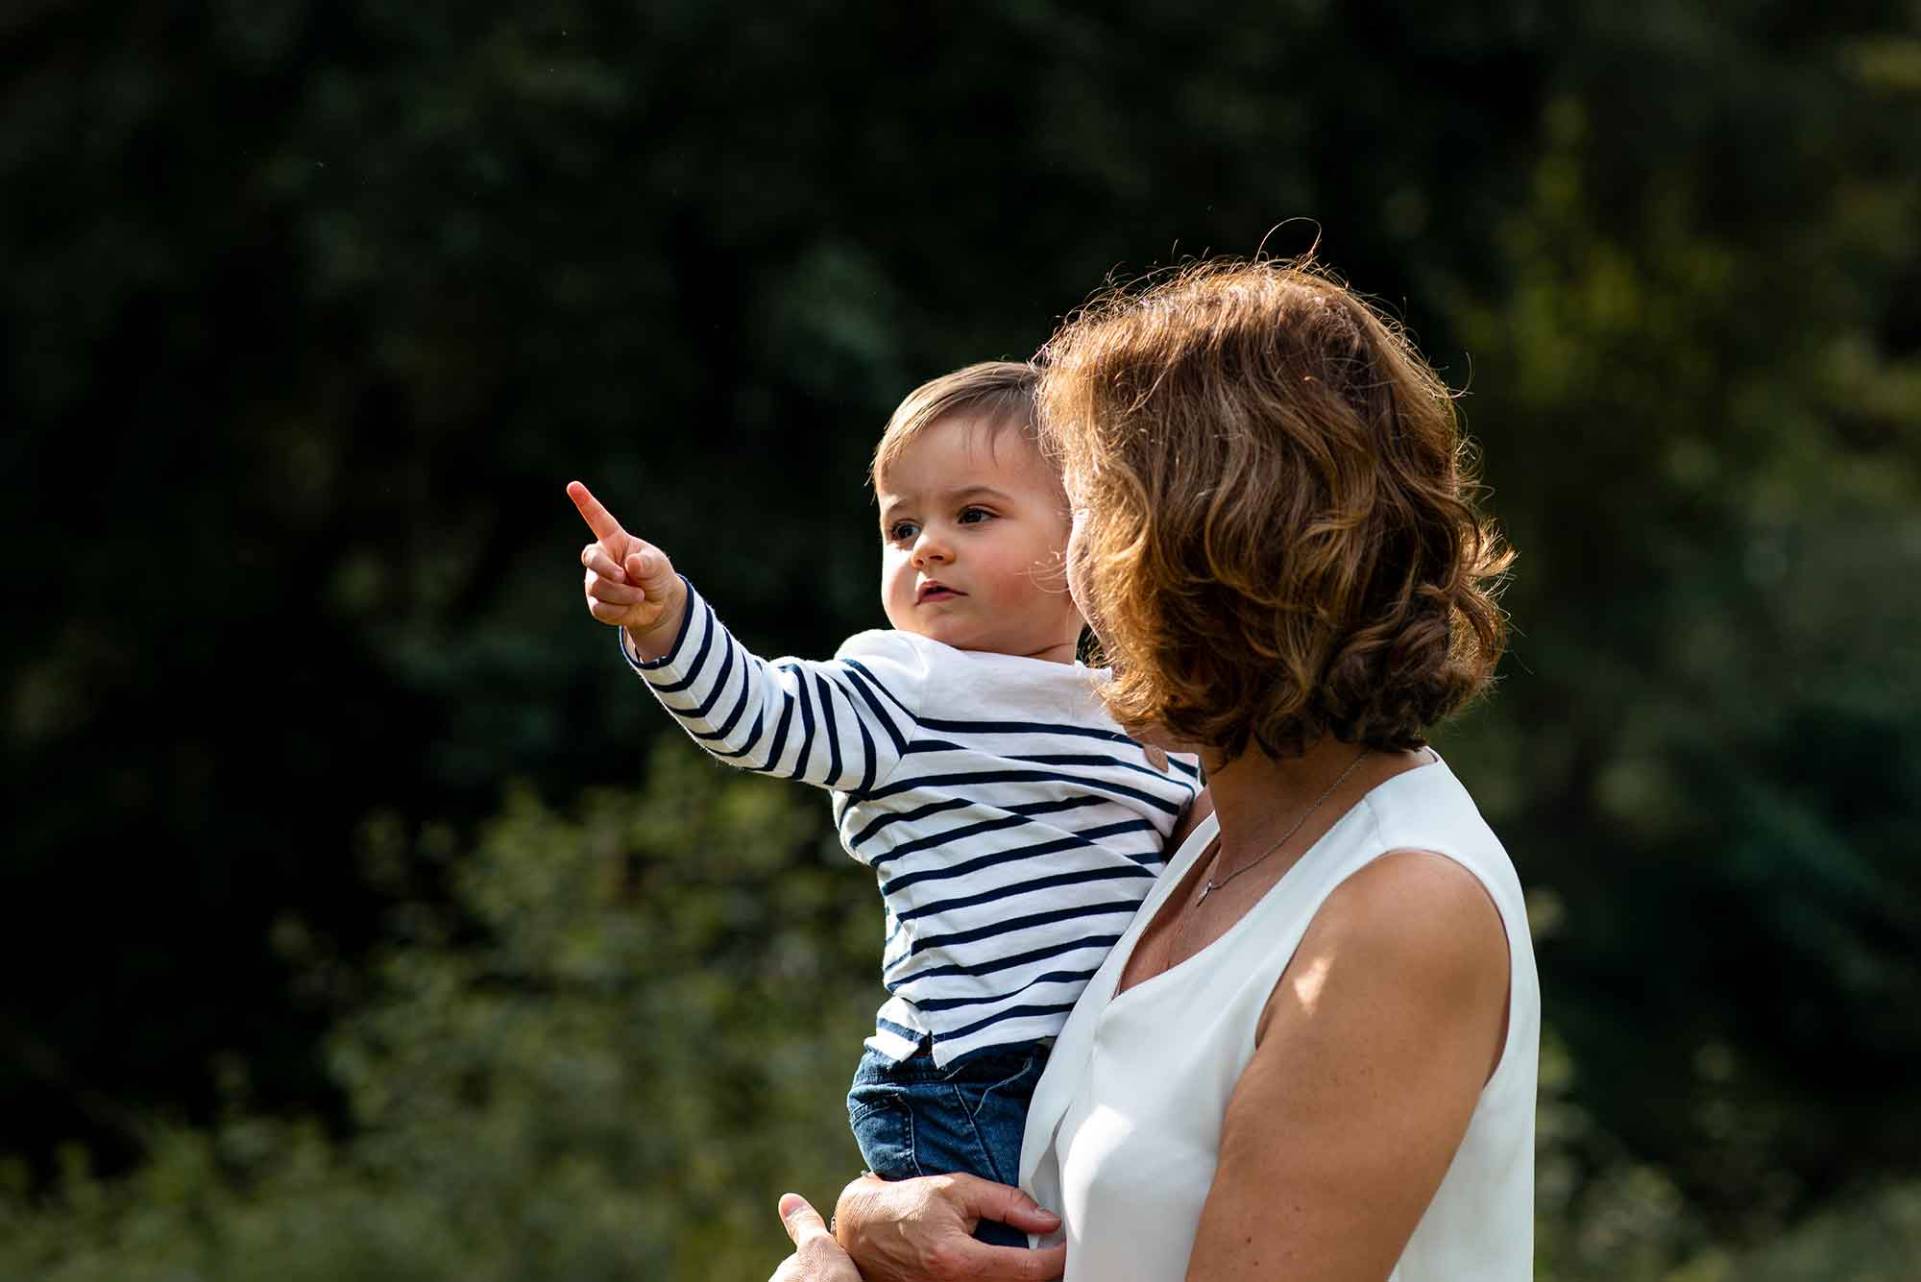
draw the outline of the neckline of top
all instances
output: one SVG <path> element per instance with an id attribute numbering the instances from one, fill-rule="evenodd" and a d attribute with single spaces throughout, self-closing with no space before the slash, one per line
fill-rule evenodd
<path id="1" fill-rule="evenodd" d="M 1267 903 L 1287 885 L 1319 849 L 1366 810 L 1378 794 L 1405 779 L 1438 770 L 1450 774 L 1443 758 L 1430 747 L 1433 760 L 1400 772 L 1372 786 L 1318 836 L 1245 913 L 1216 938 L 1168 968 L 1144 978 L 1122 991 L 1119 982 L 1141 937 L 1158 916 L 1174 892 L 1219 832 L 1219 812 L 1211 813 L 1199 823 L 1161 875 L 1148 902 L 1144 903 L 1122 941 L 1113 950 L 1119 959 L 1103 1005 L 1103 1014 L 1117 1003 L 1172 976 L 1195 969 L 1190 965 L 1243 932 Z"/>

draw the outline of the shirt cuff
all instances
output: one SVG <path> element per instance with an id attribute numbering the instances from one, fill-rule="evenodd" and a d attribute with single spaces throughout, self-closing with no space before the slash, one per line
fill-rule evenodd
<path id="1" fill-rule="evenodd" d="M 692 620 L 703 604 L 699 595 L 685 575 L 679 575 L 686 590 L 682 619 L 673 642 L 663 655 L 651 660 L 643 658 L 632 648 L 630 636 L 625 628 L 617 628 L 618 645 L 623 656 L 635 670 L 644 674 L 671 667 L 679 658 L 691 629 Z"/>

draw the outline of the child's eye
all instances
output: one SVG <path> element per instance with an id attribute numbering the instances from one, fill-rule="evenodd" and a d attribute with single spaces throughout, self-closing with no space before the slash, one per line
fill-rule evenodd
<path id="1" fill-rule="evenodd" d="M 958 519 L 961 524 L 977 523 L 987 519 L 991 519 L 994 514 L 988 509 L 971 506 L 962 510 Z"/>
<path id="2" fill-rule="evenodd" d="M 889 538 L 896 542 L 910 540 L 918 531 L 918 527 L 914 522 L 901 521 L 890 526 L 888 532 Z"/>

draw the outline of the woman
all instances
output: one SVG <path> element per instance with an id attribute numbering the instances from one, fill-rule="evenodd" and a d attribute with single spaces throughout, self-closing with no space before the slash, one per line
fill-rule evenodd
<path id="1" fill-rule="evenodd" d="M 1487 685 L 1503 640 L 1492 591 L 1509 558 L 1475 507 L 1451 399 L 1436 376 L 1393 327 L 1326 274 L 1302 264 L 1210 263 L 1136 293 L 1111 295 L 1068 323 L 1046 349 L 1042 417 L 1075 507 L 1069 582 L 1116 670 L 1105 699 L 1123 725 L 1204 756 L 1214 811 L 1198 823 L 1063 1028 L 1026 1124 L 1021 1182 L 1062 1221 L 979 1181 L 854 1182 L 840 1199 L 838 1234 L 867 1278 L 1053 1277 L 1061 1255 L 966 1243 L 970 1219 L 997 1216 L 1064 1243 L 1066 1277 L 1097 1282 L 1257 1279 L 1522 1279 L 1531 1275 L 1532 1149 L 1539 996 L 1519 883 L 1505 854 L 1423 732 Z M 852 1263 L 799 1199 L 783 1200 L 783 1217 L 801 1248 L 777 1279 L 853 1278 Z"/>

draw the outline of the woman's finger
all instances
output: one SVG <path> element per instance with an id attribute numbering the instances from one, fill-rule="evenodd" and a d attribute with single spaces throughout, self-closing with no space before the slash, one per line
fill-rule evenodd
<path id="1" fill-rule="evenodd" d="M 970 1175 L 956 1174 L 946 1178 L 947 1193 L 968 1218 L 997 1221 L 1030 1233 L 1050 1233 L 1060 1227 L 1059 1217 L 1042 1207 L 1019 1189 Z"/>
<path id="2" fill-rule="evenodd" d="M 805 1246 L 808 1241 L 817 1236 L 827 1236 L 827 1231 L 824 1222 L 818 1213 L 802 1196 L 789 1192 L 780 1197 L 778 1208 L 783 1225 L 797 1249 Z"/>
<path id="3" fill-rule="evenodd" d="M 988 1245 L 970 1240 L 952 1256 L 959 1276 L 1000 1279 L 1006 1282 L 1050 1282 L 1063 1276 L 1066 1256 L 1065 1244 L 1037 1249 Z"/>

